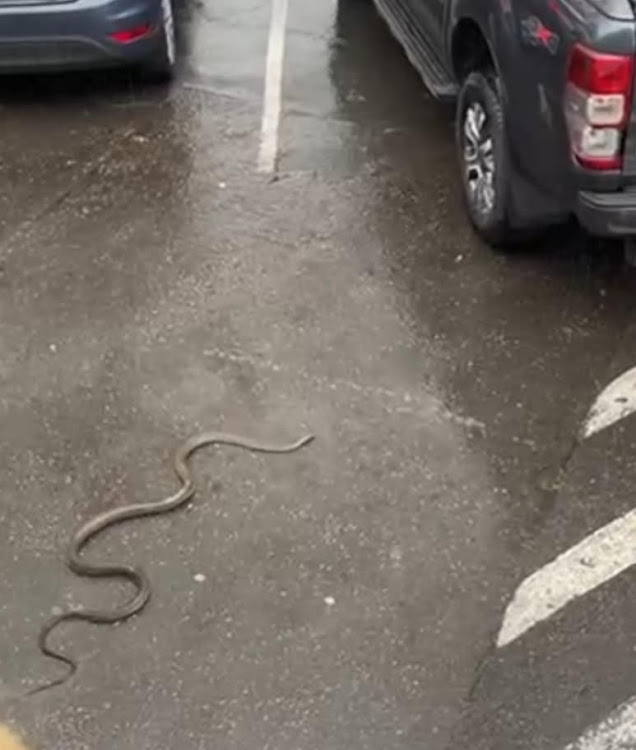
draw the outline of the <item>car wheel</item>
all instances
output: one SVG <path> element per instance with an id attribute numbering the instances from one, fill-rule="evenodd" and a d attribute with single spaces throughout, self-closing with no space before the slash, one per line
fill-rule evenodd
<path id="1" fill-rule="evenodd" d="M 459 156 L 464 197 L 470 220 L 478 234 L 491 246 L 502 248 L 510 247 L 519 242 L 520 237 L 509 225 L 510 163 L 506 135 L 504 114 L 495 76 L 486 72 L 474 71 L 464 80 L 459 96 L 456 115 L 456 139 Z"/>
<path id="2" fill-rule="evenodd" d="M 161 0 L 162 13 L 161 26 L 159 33 L 161 37 L 160 43 L 158 51 L 147 67 L 147 71 L 153 79 L 163 80 L 167 80 L 171 78 L 174 71 L 176 60 L 176 37 L 173 4 L 172 0 Z"/>

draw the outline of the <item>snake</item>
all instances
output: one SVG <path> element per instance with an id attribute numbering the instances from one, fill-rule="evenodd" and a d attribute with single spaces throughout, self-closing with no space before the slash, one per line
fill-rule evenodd
<path id="1" fill-rule="evenodd" d="M 112 610 L 76 608 L 54 615 L 43 624 L 38 634 L 38 648 L 43 655 L 66 666 L 65 673 L 54 679 L 28 691 L 27 696 L 34 695 L 66 683 L 78 671 L 78 662 L 73 658 L 49 646 L 49 637 L 62 623 L 81 621 L 96 624 L 111 625 L 123 622 L 142 612 L 149 602 L 152 592 L 150 581 L 142 568 L 125 565 L 100 565 L 88 562 L 82 557 L 82 551 L 90 541 L 110 527 L 135 519 L 169 513 L 182 507 L 191 501 L 196 493 L 196 487 L 189 464 L 190 457 L 202 448 L 212 446 L 231 446 L 255 453 L 272 454 L 289 454 L 300 450 L 314 440 L 314 435 L 308 435 L 289 445 L 275 445 L 221 432 L 205 432 L 185 440 L 174 454 L 173 469 L 180 483 L 180 487 L 176 492 L 161 500 L 147 503 L 136 503 L 110 509 L 95 516 L 79 527 L 72 537 L 67 550 L 65 562 L 68 568 L 77 576 L 94 579 L 118 579 L 132 584 L 136 592 L 130 600 L 121 606 Z"/>

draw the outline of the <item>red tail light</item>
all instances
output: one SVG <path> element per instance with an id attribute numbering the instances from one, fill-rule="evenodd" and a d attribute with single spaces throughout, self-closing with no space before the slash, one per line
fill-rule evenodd
<path id="1" fill-rule="evenodd" d="M 109 36 L 112 40 L 122 44 L 130 43 L 138 40 L 150 34 L 152 30 L 151 24 L 147 23 L 135 27 L 111 33 Z"/>
<path id="2" fill-rule="evenodd" d="M 565 110 L 573 156 L 581 166 L 597 170 L 615 170 L 621 168 L 624 131 L 629 120 L 634 71 L 633 57 L 600 53 L 580 45 L 575 45 L 570 58 L 565 98 Z"/>
<path id="3" fill-rule="evenodd" d="M 599 53 L 577 44 L 573 50 L 570 60 L 568 81 L 582 90 L 600 94 L 623 94 L 631 88 L 633 73 L 633 58 L 629 56 L 622 56 Z"/>

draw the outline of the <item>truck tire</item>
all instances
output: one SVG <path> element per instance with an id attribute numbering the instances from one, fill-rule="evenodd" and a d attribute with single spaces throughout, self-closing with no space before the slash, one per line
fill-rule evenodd
<path id="1" fill-rule="evenodd" d="M 510 249 L 522 239 L 511 227 L 509 221 L 510 182 L 511 176 L 503 107 L 501 102 L 495 75 L 489 71 L 474 71 L 464 80 L 458 99 L 456 114 L 456 140 L 460 164 L 464 199 L 471 222 L 477 233 L 487 244 L 500 249 Z"/>

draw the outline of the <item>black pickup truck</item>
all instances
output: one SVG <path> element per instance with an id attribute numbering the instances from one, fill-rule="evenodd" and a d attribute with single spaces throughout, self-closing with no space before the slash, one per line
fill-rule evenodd
<path id="1" fill-rule="evenodd" d="M 634 96 L 634 59 L 636 52 L 636 0 L 373 0 L 435 97 L 456 100 L 456 140 L 467 209 L 475 229 L 490 245 L 512 246 L 521 236 L 574 216 L 591 234 L 636 240 L 636 102 Z"/>

